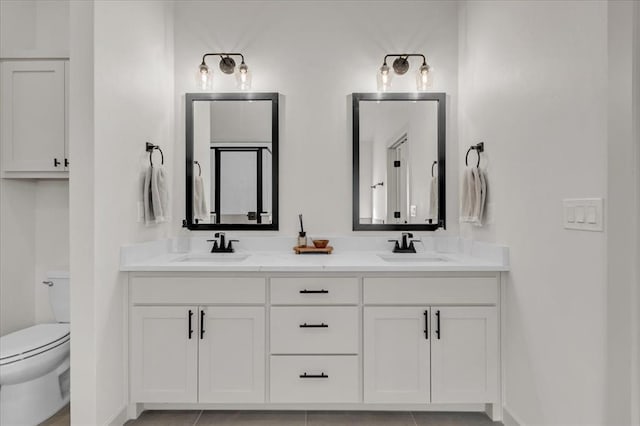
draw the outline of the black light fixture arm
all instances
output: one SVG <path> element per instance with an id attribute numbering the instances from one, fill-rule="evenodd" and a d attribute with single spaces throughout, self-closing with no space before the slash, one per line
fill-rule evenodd
<path id="1" fill-rule="evenodd" d="M 227 53 L 221 52 L 223 53 L 205 53 L 202 58 L 202 64 L 205 64 L 205 58 L 208 56 L 218 56 L 222 59 L 224 59 L 224 57 L 236 56 L 240 56 L 242 64 L 243 63 L 245 62 L 244 57 L 241 53 Z"/>
<path id="2" fill-rule="evenodd" d="M 392 57 L 398 57 L 406 59 L 406 58 L 411 57 L 421 57 L 423 61 L 423 65 L 426 65 L 426 59 L 425 55 L 421 54 L 414 54 L 403 53 L 399 54 L 389 54 L 385 55 L 383 63 L 386 64 L 387 62 L 387 58 Z"/>

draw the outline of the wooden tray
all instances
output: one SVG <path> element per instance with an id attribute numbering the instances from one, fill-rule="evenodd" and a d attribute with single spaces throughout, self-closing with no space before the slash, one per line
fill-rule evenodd
<path id="1" fill-rule="evenodd" d="M 307 247 L 301 247 L 297 246 L 293 248 L 296 254 L 331 254 L 333 250 L 333 246 L 328 246 L 324 248 Z"/>

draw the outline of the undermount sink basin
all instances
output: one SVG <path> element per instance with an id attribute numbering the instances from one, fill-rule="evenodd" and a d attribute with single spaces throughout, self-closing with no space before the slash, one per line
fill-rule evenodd
<path id="1" fill-rule="evenodd" d="M 439 262 L 443 262 L 449 260 L 443 256 L 433 255 L 420 254 L 408 253 L 394 253 L 392 254 L 377 254 L 382 260 L 387 262 L 402 263 L 418 263 Z"/>
<path id="2" fill-rule="evenodd" d="M 249 254 L 241 253 L 194 253 L 192 254 L 188 254 L 176 260 L 178 262 L 239 262 L 243 261 L 249 257 Z"/>

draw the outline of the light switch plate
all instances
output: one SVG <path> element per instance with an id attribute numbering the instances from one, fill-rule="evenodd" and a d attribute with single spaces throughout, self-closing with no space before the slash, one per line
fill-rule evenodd
<path id="1" fill-rule="evenodd" d="M 604 227 L 603 208 L 604 203 L 602 198 L 586 198 L 582 199 L 563 199 L 564 215 L 564 227 L 568 229 L 590 231 L 603 231 Z"/>

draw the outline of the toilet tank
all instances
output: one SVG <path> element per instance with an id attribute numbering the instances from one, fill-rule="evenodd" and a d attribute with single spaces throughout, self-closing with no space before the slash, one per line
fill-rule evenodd
<path id="1" fill-rule="evenodd" d="M 62 323 L 70 323 L 70 296 L 69 273 L 65 271 L 52 271 L 47 273 L 47 280 L 54 284 L 49 287 L 49 299 L 56 321 Z"/>

